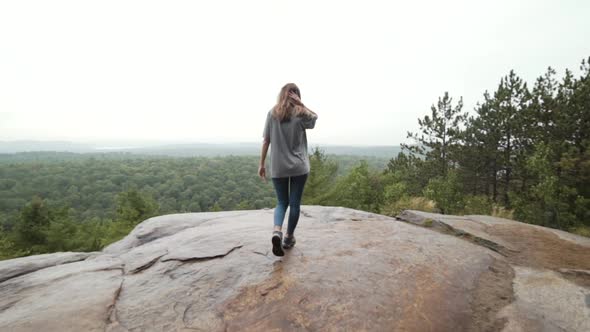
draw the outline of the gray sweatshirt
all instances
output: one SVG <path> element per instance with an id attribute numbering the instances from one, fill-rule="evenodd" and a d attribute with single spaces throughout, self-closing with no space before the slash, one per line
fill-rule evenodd
<path id="1" fill-rule="evenodd" d="M 307 115 L 293 116 L 288 120 L 281 123 L 272 116 L 272 110 L 268 112 L 264 129 L 263 137 L 271 143 L 270 152 L 270 159 L 271 169 L 270 176 L 274 178 L 297 176 L 309 173 L 310 169 L 306 133 L 306 129 L 310 129 L 314 128 L 317 116 L 313 115 Z"/>

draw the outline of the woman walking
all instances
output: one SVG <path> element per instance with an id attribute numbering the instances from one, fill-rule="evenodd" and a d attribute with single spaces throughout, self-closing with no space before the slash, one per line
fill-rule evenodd
<path id="1" fill-rule="evenodd" d="M 300 89 L 294 83 L 288 83 L 281 89 L 277 103 L 267 114 L 263 135 L 263 141 L 260 164 L 258 173 L 262 180 L 266 180 L 265 161 L 269 146 L 272 144 L 270 156 L 270 173 L 277 197 L 277 206 L 274 212 L 274 228 L 272 238 L 273 253 L 277 256 L 284 256 L 284 249 L 290 249 L 296 244 L 294 233 L 300 214 L 300 204 L 305 184 L 310 170 L 310 166 L 307 146 L 306 129 L 314 128 L 317 117 L 316 113 L 308 109 L 301 101 Z M 289 207 L 288 227 L 283 240 L 282 227 L 287 207 Z"/>

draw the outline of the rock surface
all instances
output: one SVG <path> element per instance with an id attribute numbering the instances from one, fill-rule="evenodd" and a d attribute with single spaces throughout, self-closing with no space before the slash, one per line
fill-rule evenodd
<path id="1" fill-rule="evenodd" d="M 481 245 L 501 254 L 511 266 L 514 272 L 513 287 L 514 301 L 500 311 L 499 317 L 508 319 L 503 331 L 590 331 L 590 239 L 554 229 L 520 223 L 515 221 L 487 216 L 449 216 L 416 211 L 404 211 L 397 218 L 413 223 L 464 238 L 471 242 Z"/>
<path id="2" fill-rule="evenodd" d="M 25 257 L 23 258 L 0 262 L 0 283 L 11 278 L 29 273 L 52 266 L 83 260 L 90 256 L 90 253 L 63 252 L 58 252 L 60 253 L 45 254 Z"/>
<path id="3" fill-rule="evenodd" d="M 270 331 L 274 330 L 379 331 L 590 331 L 589 242 L 585 239 L 533 226 L 482 216 L 452 217 L 406 210 L 400 219 L 430 227 L 421 227 L 380 215 L 342 208 L 304 206 L 297 232 L 297 245 L 282 258 L 274 257 L 269 249 L 273 210 L 175 214 L 150 218 L 139 225 L 125 238 L 97 253 L 61 253 L 0 261 L 0 331 Z M 562 259 L 555 259 L 545 251 L 537 254 L 535 244 L 561 250 Z M 522 228 L 530 238 L 523 242 L 518 233 Z"/>

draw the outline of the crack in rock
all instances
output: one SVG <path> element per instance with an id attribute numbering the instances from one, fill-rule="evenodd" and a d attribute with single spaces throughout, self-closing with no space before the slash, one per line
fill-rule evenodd
<path id="1" fill-rule="evenodd" d="M 3 306 L 0 306 L 0 313 L 1 313 L 10 308 L 17 303 L 20 302 L 20 299 L 17 299 L 17 300 L 10 302 Z"/>
<path id="2" fill-rule="evenodd" d="M 187 315 L 188 310 L 193 306 L 193 303 L 192 303 L 188 305 L 187 305 L 183 312 L 182 319 L 183 324 L 185 328 L 188 328 L 188 324 L 186 315 Z"/>
<path id="3" fill-rule="evenodd" d="M 267 257 L 268 257 L 268 251 L 265 252 L 265 253 L 258 251 L 253 251 L 253 253 Z"/>
<path id="4" fill-rule="evenodd" d="M 572 269 L 562 268 L 557 271 L 563 274 L 570 274 L 575 276 L 586 277 L 590 278 L 590 271 L 581 269 Z"/>
<path id="5" fill-rule="evenodd" d="M 122 274 L 122 278 L 118 288 L 114 294 L 112 303 L 107 307 L 106 323 L 104 331 L 109 331 L 112 326 L 115 325 L 122 328 L 126 331 L 128 330 L 118 319 L 117 311 L 116 307 L 117 301 L 118 301 L 123 288 L 124 278 Z"/>
<path id="6" fill-rule="evenodd" d="M 242 245 L 231 248 L 227 253 L 211 256 L 199 257 L 177 258 L 172 257 L 172 258 L 163 259 L 162 262 L 171 261 L 179 261 L 183 263 L 189 263 L 207 261 L 215 259 L 222 258 L 228 255 L 235 250 L 239 249 L 243 247 L 243 245 Z"/>
<path id="7" fill-rule="evenodd" d="M 149 268 L 155 264 L 160 258 L 168 254 L 168 251 L 165 251 L 167 252 L 154 258 L 145 264 L 144 264 L 129 271 L 128 270 L 128 274 L 136 274 L 145 270 Z"/>
<path id="8" fill-rule="evenodd" d="M 277 289 L 283 285 L 283 283 L 284 282 L 280 281 L 275 284 L 268 287 L 260 291 L 260 295 L 264 297 L 265 296 L 269 294 L 272 291 Z"/>
<path id="9" fill-rule="evenodd" d="M 170 228 L 172 226 L 168 224 L 154 227 L 148 231 L 150 232 L 137 234 L 135 229 L 121 240 L 105 247 L 102 251 L 103 253 L 108 252 L 120 253 L 128 251 L 134 248 L 137 248 L 145 245 L 151 242 L 173 236 L 186 230 L 195 228 L 203 225 L 210 221 L 219 219 L 232 218 L 248 215 L 248 212 L 239 214 L 228 216 L 227 215 L 199 220 L 198 220 L 196 224 L 184 225 L 180 226 L 171 233 L 167 234 L 158 234 L 158 230 Z M 125 244 L 120 248 L 116 246 L 118 244 L 124 241 L 131 241 L 131 244 Z M 136 227 L 142 228 L 143 222 Z M 133 243 L 133 238 L 138 243 Z"/>
<path id="10" fill-rule="evenodd" d="M 402 215 L 396 216 L 396 219 L 415 225 L 426 228 L 435 228 L 432 230 L 437 230 L 442 233 L 444 233 L 458 237 L 480 246 L 487 248 L 505 257 L 518 252 L 514 250 L 504 247 L 504 246 L 492 241 L 472 234 L 452 226 L 439 219 L 430 219 L 426 218 L 425 220 L 431 220 L 431 223 L 435 225 L 435 227 L 429 226 L 406 218 Z M 475 223 L 475 221 L 469 220 Z"/>
<path id="11" fill-rule="evenodd" d="M 198 225 L 200 226 L 206 223 L 207 222 L 214 220 L 222 219 L 227 218 L 234 218 L 244 216 L 250 214 L 248 213 L 239 213 L 241 214 L 237 214 L 228 216 L 224 216 L 207 219 L 205 220 L 200 224 Z"/>
<path id="12" fill-rule="evenodd" d="M 590 288 L 590 271 L 581 269 L 574 269 L 562 268 L 557 270 L 562 276 L 571 281 L 581 286 Z M 590 307 L 590 303 L 587 303 L 588 307 Z"/>
<path id="13" fill-rule="evenodd" d="M 198 227 L 203 223 L 208 221 L 212 219 L 205 219 L 203 220 L 199 220 L 199 223 L 196 225 L 182 225 L 185 227 L 178 227 L 174 232 L 167 234 L 162 235 L 157 233 L 162 229 L 166 229 L 169 228 L 169 225 L 165 225 L 162 227 L 154 227 L 150 232 L 143 234 L 135 235 L 135 238 L 140 242 L 132 248 L 136 248 L 147 244 L 154 241 L 175 235 L 185 230 L 193 228 Z"/>

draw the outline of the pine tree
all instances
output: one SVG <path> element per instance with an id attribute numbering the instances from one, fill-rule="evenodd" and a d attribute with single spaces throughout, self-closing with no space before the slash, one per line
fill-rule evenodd
<path id="1" fill-rule="evenodd" d="M 34 196 L 31 201 L 21 210 L 20 217 L 15 228 L 16 238 L 15 245 L 19 248 L 26 249 L 30 249 L 32 253 L 38 253 L 43 252 L 43 246 L 47 243 L 46 232 L 50 224 L 50 214 L 45 201 L 40 196 Z"/>
<path id="2" fill-rule="evenodd" d="M 415 155 L 400 152 L 395 158 L 390 159 L 384 172 L 385 190 L 394 190 L 399 192 L 399 189 L 393 189 L 403 187 L 405 194 L 408 194 L 412 196 L 419 196 L 422 192 L 423 188 L 427 185 L 429 179 L 425 172 L 424 161 Z M 386 195 L 386 199 L 390 199 L 397 195 Z"/>
<path id="3" fill-rule="evenodd" d="M 467 127 L 464 133 L 465 144 L 462 148 L 461 168 L 465 178 L 472 179 L 472 186 L 476 188 L 471 190 L 474 195 L 482 193 L 496 201 L 498 196 L 498 175 L 500 168 L 500 143 L 502 138 L 501 121 L 499 117 L 499 113 L 494 109 L 494 101 L 487 91 L 484 94 L 484 102 L 475 108 L 476 115 L 469 118 L 467 122 Z M 483 181 L 483 189 L 478 189 L 478 182 Z"/>
<path id="4" fill-rule="evenodd" d="M 366 161 L 362 160 L 359 164 L 350 171 L 346 176 L 339 178 L 332 190 L 327 194 L 324 201 L 326 205 L 341 206 L 367 211 L 378 212 L 383 200 L 382 199 L 383 190 L 377 175 L 371 172 Z"/>
<path id="5" fill-rule="evenodd" d="M 524 126 L 526 122 L 525 113 L 524 111 L 528 106 L 530 98 L 526 83 L 511 70 L 508 75 L 501 80 L 498 88 L 494 95 L 492 106 L 492 111 L 497 112 L 496 116 L 499 121 L 499 128 L 501 136 L 499 142 L 501 169 L 503 176 L 503 199 L 505 207 L 510 207 L 510 202 L 509 195 L 516 165 L 524 160 L 523 155 L 527 142 L 526 131 Z"/>
<path id="6" fill-rule="evenodd" d="M 461 128 L 467 116 L 462 110 L 463 104 L 462 97 L 454 108 L 452 104 L 452 99 L 446 91 L 444 96 L 438 100 L 437 106 L 431 105 L 431 115 L 418 120 L 421 132 L 417 133 L 408 132 L 407 137 L 414 140 L 415 145 L 402 144 L 402 148 L 409 151 L 413 155 L 417 155 L 425 157 L 427 163 L 426 167 L 430 167 L 430 176 L 446 176 L 448 170 L 453 166 L 456 159 L 455 152 L 456 154 L 461 138 Z"/>
<path id="7" fill-rule="evenodd" d="M 159 208 L 154 199 L 134 189 L 132 189 L 125 192 L 119 193 L 116 198 L 116 206 L 117 220 L 129 222 L 136 224 L 149 218 L 156 215 L 158 212 Z"/>
<path id="8" fill-rule="evenodd" d="M 310 173 L 306 183 L 303 198 L 303 204 L 324 204 L 327 195 L 334 184 L 337 173 L 338 167 L 336 162 L 329 160 L 324 151 L 316 147 L 313 151 L 310 157 Z"/>

